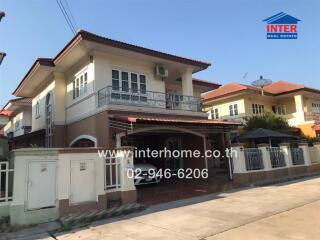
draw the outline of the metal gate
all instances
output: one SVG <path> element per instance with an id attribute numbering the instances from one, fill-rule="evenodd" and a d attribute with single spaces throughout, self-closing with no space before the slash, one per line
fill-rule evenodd
<path id="1" fill-rule="evenodd" d="M 9 162 L 0 162 L 0 202 L 7 202 L 12 200 L 13 178 L 13 176 L 14 170 L 9 168 Z"/>

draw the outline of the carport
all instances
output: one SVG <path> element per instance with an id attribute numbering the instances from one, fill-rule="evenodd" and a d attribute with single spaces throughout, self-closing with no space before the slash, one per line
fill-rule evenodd
<path id="1" fill-rule="evenodd" d="M 198 150 L 200 153 L 200 157 L 169 158 L 164 156 L 156 158 L 135 157 L 134 162 L 151 164 L 158 169 L 171 169 L 173 172 L 179 169 L 208 169 L 209 177 L 205 179 L 179 179 L 176 175 L 169 179 L 162 179 L 160 183 L 137 186 L 138 197 L 138 201 L 148 204 L 171 201 L 184 198 L 209 193 L 216 192 L 229 187 L 227 170 L 222 174 L 217 174 L 215 167 L 216 158 L 205 156 L 205 151 L 216 149 L 222 151 L 229 146 L 229 131 L 235 128 L 235 124 L 222 121 L 209 120 L 202 117 L 170 116 L 145 116 L 127 116 L 118 114 L 110 117 L 109 120 L 110 127 L 117 129 L 116 136 L 117 147 L 126 146 L 134 146 L 138 150 L 160 150 L 166 148 L 172 151 L 177 150 L 189 150 L 193 151 Z M 218 160 L 225 162 L 225 158 Z"/>

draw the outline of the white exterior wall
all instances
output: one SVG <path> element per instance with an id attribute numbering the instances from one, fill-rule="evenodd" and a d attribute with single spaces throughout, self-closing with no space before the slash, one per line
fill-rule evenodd
<path id="1" fill-rule="evenodd" d="M 95 75 L 94 66 L 95 66 L 94 62 L 85 61 L 80 64 L 69 71 L 66 75 L 67 80 L 66 95 L 66 122 L 71 122 L 71 121 L 80 119 L 94 113 L 96 106 L 95 97 L 96 99 L 95 92 Z M 77 77 L 86 72 L 87 74 L 87 92 L 86 94 L 75 99 L 73 99 L 73 80 L 77 78 Z"/>
<path id="2" fill-rule="evenodd" d="M 52 92 L 53 101 L 55 104 L 54 88 L 55 90 L 55 83 L 52 79 L 52 82 L 41 92 L 32 100 L 32 131 L 36 131 L 41 129 L 45 129 L 45 113 L 46 97 L 49 92 Z M 39 100 L 40 108 L 40 115 L 37 119 L 36 114 L 36 105 Z"/>

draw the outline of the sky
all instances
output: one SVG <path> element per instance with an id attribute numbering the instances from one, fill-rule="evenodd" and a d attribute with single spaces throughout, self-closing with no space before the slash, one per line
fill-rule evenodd
<path id="1" fill-rule="evenodd" d="M 273 81 L 284 80 L 304 84 L 309 87 L 320 88 L 319 78 L 320 74 L 320 1 L 316 0 L 168 0 L 155 1 L 144 0 L 67 0 L 79 29 L 83 29 L 110 38 L 186 57 L 210 62 L 213 66 L 194 75 L 196 77 L 223 84 L 231 82 L 250 83 L 262 76 Z M 7 56 L 0 67 L 0 106 L 5 104 L 7 100 L 13 98 L 11 94 L 34 62 L 37 57 L 54 57 L 73 36 L 62 15 L 55 0 L 0 0 L 0 11 L 6 11 L 6 16 L 0 23 L 0 51 L 6 52 Z M 301 20 L 298 25 L 298 40 L 266 40 L 266 26 L 262 20 L 280 12 L 284 12 Z"/>

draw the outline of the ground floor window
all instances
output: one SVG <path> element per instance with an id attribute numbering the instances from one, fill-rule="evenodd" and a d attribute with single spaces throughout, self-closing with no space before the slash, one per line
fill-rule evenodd
<path id="1" fill-rule="evenodd" d="M 105 189 L 108 190 L 113 190 L 118 189 L 121 187 L 120 178 L 120 163 L 119 158 L 111 157 L 107 157 L 105 161 Z"/>

